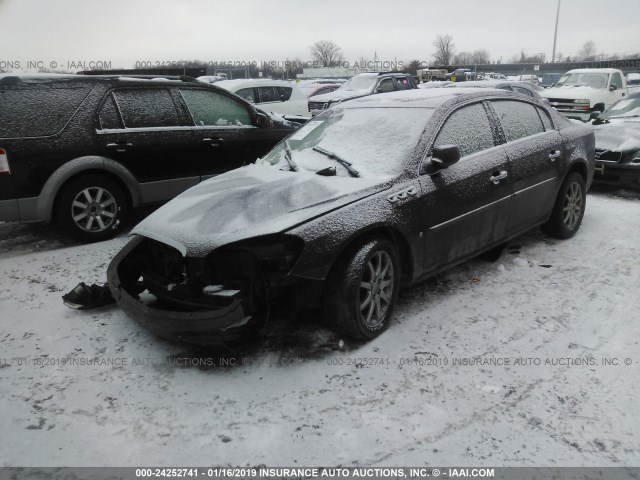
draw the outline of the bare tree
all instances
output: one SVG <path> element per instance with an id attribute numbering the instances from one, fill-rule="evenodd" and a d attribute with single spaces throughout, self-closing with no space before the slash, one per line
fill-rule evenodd
<path id="1" fill-rule="evenodd" d="M 330 67 L 335 66 L 341 63 L 343 59 L 341 48 L 338 45 L 331 41 L 323 40 L 315 43 L 310 47 L 313 58 L 325 67 Z"/>
<path id="2" fill-rule="evenodd" d="M 455 51 L 455 47 L 452 35 L 447 34 L 445 35 L 437 35 L 436 39 L 434 40 L 433 45 L 436 49 L 436 52 L 434 56 L 435 63 L 439 65 L 450 65 Z"/>
<path id="3" fill-rule="evenodd" d="M 596 51 L 596 45 L 592 40 L 588 40 L 583 46 L 579 53 L 580 58 L 585 61 L 591 61 L 595 59 Z"/>
<path id="4" fill-rule="evenodd" d="M 463 51 L 458 53 L 453 56 L 453 64 L 458 65 L 468 65 L 472 63 L 471 59 L 472 55 L 468 52 Z"/>
<path id="5" fill-rule="evenodd" d="M 471 58 L 473 64 L 488 64 L 490 60 L 490 56 L 488 51 L 484 49 L 478 49 L 480 50 L 476 50 L 472 53 Z"/>

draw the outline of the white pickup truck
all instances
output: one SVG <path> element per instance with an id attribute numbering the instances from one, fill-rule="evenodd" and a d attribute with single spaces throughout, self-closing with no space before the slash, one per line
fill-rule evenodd
<path id="1" fill-rule="evenodd" d="M 628 95 L 627 85 L 623 74 L 620 70 L 607 68 L 598 69 L 576 69 L 566 72 L 553 87 L 540 92 L 541 96 L 547 98 L 551 105 L 568 117 L 585 121 L 589 120 L 592 112 L 601 112 L 620 99 Z"/>

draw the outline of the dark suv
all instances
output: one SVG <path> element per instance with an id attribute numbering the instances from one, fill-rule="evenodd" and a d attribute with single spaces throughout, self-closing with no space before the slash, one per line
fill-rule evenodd
<path id="1" fill-rule="evenodd" d="M 71 75 L 19 76 L 9 74 L 0 76 L 0 221 L 20 221 L 24 222 L 58 220 L 75 236 L 88 242 L 109 238 L 118 230 L 122 219 L 132 208 L 165 201 L 207 178 L 252 162 L 266 152 L 299 125 L 269 116 L 239 97 L 215 86 L 204 84 L 188 77 L 167 77 L 163 78 Z"/>
<path id="2" fill-rule="evenodd" d="M 378 93 L 385 93 L 419 88 L 411 75 L 400 72 L 379 72 L 377 73 L 363 73 L 356 75 L 335 91 L 326 94 L 316 95 L 308 102 L 309 110 L 313 117 L 333 105 L 351 99 Z"/>

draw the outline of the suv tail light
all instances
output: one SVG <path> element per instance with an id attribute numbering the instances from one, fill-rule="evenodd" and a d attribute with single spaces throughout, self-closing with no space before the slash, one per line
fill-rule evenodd
<path id="1" fill-rule="evenodd" d="M 9 164 L 6 151 L 4 149 L 0 148 L 0 175 L 9 175 L 10 171 Z"/>

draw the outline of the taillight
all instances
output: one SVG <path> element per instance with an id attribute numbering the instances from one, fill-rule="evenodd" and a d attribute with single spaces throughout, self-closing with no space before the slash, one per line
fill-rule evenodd
<path id="1" fill-rule="evenodd" d="M 9 175 L 10 171 L 8 159 L 6 151 L 4 149 L 0 148 L 0 175 Z"/>

